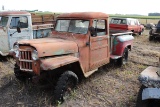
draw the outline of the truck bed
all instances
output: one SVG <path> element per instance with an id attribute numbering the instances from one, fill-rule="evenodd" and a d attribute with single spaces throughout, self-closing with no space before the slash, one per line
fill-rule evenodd
<path id="1" fill-rule="evenodd" d="M 109 32 L 110 35 L 118 33 L 125 33 L 129 31 L 125 30 L 115 29 L 111 29 L 110 27 Z"/>
<path id="2" fill-rule="evenodd" d="M 40 14 L 31 13 L 32 23 L 33 25 L 42 24 L 54 24 L 55 22 L 55 20 L 58 15 L 59 14 L 52 13 L 54 14 L 46 14 L 38 15 Z"/>

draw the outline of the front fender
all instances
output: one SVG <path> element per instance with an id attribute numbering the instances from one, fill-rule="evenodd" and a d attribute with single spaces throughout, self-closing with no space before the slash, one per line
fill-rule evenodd
<path id="1" fill-rule="evenodd" d="M 52 70 L 60 67 L 74 62 L 78 62 L 79 60 L 79 58 L 72 56 L 58 56 L 60 57 L 49 58 L 41 60 L 41 62 L 40 66 L 42 70 Z"/>
<path id="2" fill-rule="evenodd" d="M 132 35 L 121 35 L 123 36 L 118 36 L 114 39 L 113 44 L 113 52 L 112 50 L 113 53 L 111 54 L 115 55 L 122 56 L 123 54 L 124 49 L 129 46 L 131 46 L 134 38 Z"/>

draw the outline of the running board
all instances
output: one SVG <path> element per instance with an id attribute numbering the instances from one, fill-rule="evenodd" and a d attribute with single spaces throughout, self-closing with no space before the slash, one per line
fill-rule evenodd
<path id="1" fill-rule="evenodd" d="M 97 69 L 95 69 L 85 73 L 84 76 L 87 77 L 88 77 L 96 71 L 98 71 L 98 67 Z"/>

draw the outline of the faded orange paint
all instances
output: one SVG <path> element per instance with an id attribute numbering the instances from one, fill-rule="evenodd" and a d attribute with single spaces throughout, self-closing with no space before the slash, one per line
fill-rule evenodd
<path id="1" fill-rule="evenodd" d="M 31 47 L 31 52 L 33 52 L 33 50 L 37 50 L 39 59 L 37 61 L 33 61 L 32 62 L 33 58 L 24 61 L 30 61 L 31 59 L 32 63 L 32 67 L 34 68 L 30 69 L 37 74 L 40 74 L 40 71 L 46 70 L 52 70 L 75 62 L 79 63 L 84 76 L 88 77 L 89 76 L 96 71 L 97 68 L 110 62 L 110 43 L 109 28 L 108 26 L 109 22 L 108 15 L 104 13 L 98 12 L 80 12 L 78 13 L 68 13 L 57 16 L 57 20 L 62 20 L 60 19 L 67 20 L 71 20 L 69 19 L 77 20 L 81 19 L 89 21 L 89 24 L 88 28 L 94 27 L 93 26 L 93 21 L 96 19 L 103 19 L 105 23 L 105 28 L 100 30 L 104 31 L 101 36 L 94 36 L 96 37 L 91 36 L 91 34 L 89 30 L 88 30 L 86 34 L 82 34 L 69 32 L 65 31 L 53 31 L 51 36 L 48 38 L 37 39 L 29 40 L 25 40 L 19 41 L 20 49 L 21 51 L 22 45 L 26 46 L 24 50 L 29 51 Z M 23 55 L 29 55 L 27 56 L 31 55 L 27 53 Z M 36 66 L 34 66 L 34 63 L 36 63 Z M 27 66 L 25 67 L 31 68 Z M 76 72 L 78 71 L 74 71 L 72 72 Z M 37 67 L 37 69 L 35 68 L 34 67 Z M 117 36 L 116 34 L 115 37 Z"/>
<path id="2" fill-rule="evenodd" d="M 97 19 L 104 18 L 102 19 L 110 17 L 106 14 L 101 12 L 75 12 L 73 13 L 65 13 L 58 16 L 58 19 L 71 18 L 72 18 L 76 19 L 74 18 L 79 19 Z"/>
<path id="3" fill-rule="evenodd" d="M 72 41 L 66 40 L 55 38 L 43 38 L 41 39 L 25 40 L 19 41 L 19 44 L 23 44 L 24 46 L 24 44 L 33 46 L 38 52 L 38 57 L 44 57 L 51 56 L 64 55 L 73 53 L 77 53 L 78 52 L 78 48 L 76 43 Z"/>
<path id="4" fill-rule="evenodd" d="M 79 58 L 78 58 L 74 56 L 61 56 L 54 58 L 42 59 L 41 61 L 41 65 L 40 65 L 42 68 L 42 70 L 51 70 L 55 69 L 59 67 L 61 67 L 68 64 L 79 61 Z"/>

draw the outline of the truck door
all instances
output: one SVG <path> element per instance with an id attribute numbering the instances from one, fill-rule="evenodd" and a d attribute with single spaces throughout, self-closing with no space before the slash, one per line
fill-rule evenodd
<path id="1" fill-rule="evenodd" d="M 90 70 L 94 70 L 96 68 L 105 64 L 109 63 L 110 54 L 109 51 L 109 42 L 108 27 L 107 20 L 103 19 L 105 20 L 93 20 L 93 28 L 95 32 L 95 35 L 92 35 L 91 33 L 90 42 L 90 62 L 89 64 Z"/>
<path id="2" fill-rule="evenodd" d="M 4 55 L 9 53 L 9 49 L 8 40 L 7 30 L 7 26 L 9 18 L 10 17 L 3 16 L 1 17 L 0 15 L 0 54 L 3 54 Z"/>
<path id="3" fill-rule="evenodd" d="M 9 32 L 8 30 L 9 34 L 8 32 L 9 36 L 9 41 L 10 49 L 12 49 L 15 42 L 16 42 L 23 39 L 30 39 L 30 34 L 31 34 L 29 29 L 28 18 L 27 16 L 18 16 L 20 17 L 16 16 L 11 18 L 11 22 L 9 28 Z M 17 27 L 20 27 L 21 31 L 21 33 L 18 33 L 17 31 Z"/>

